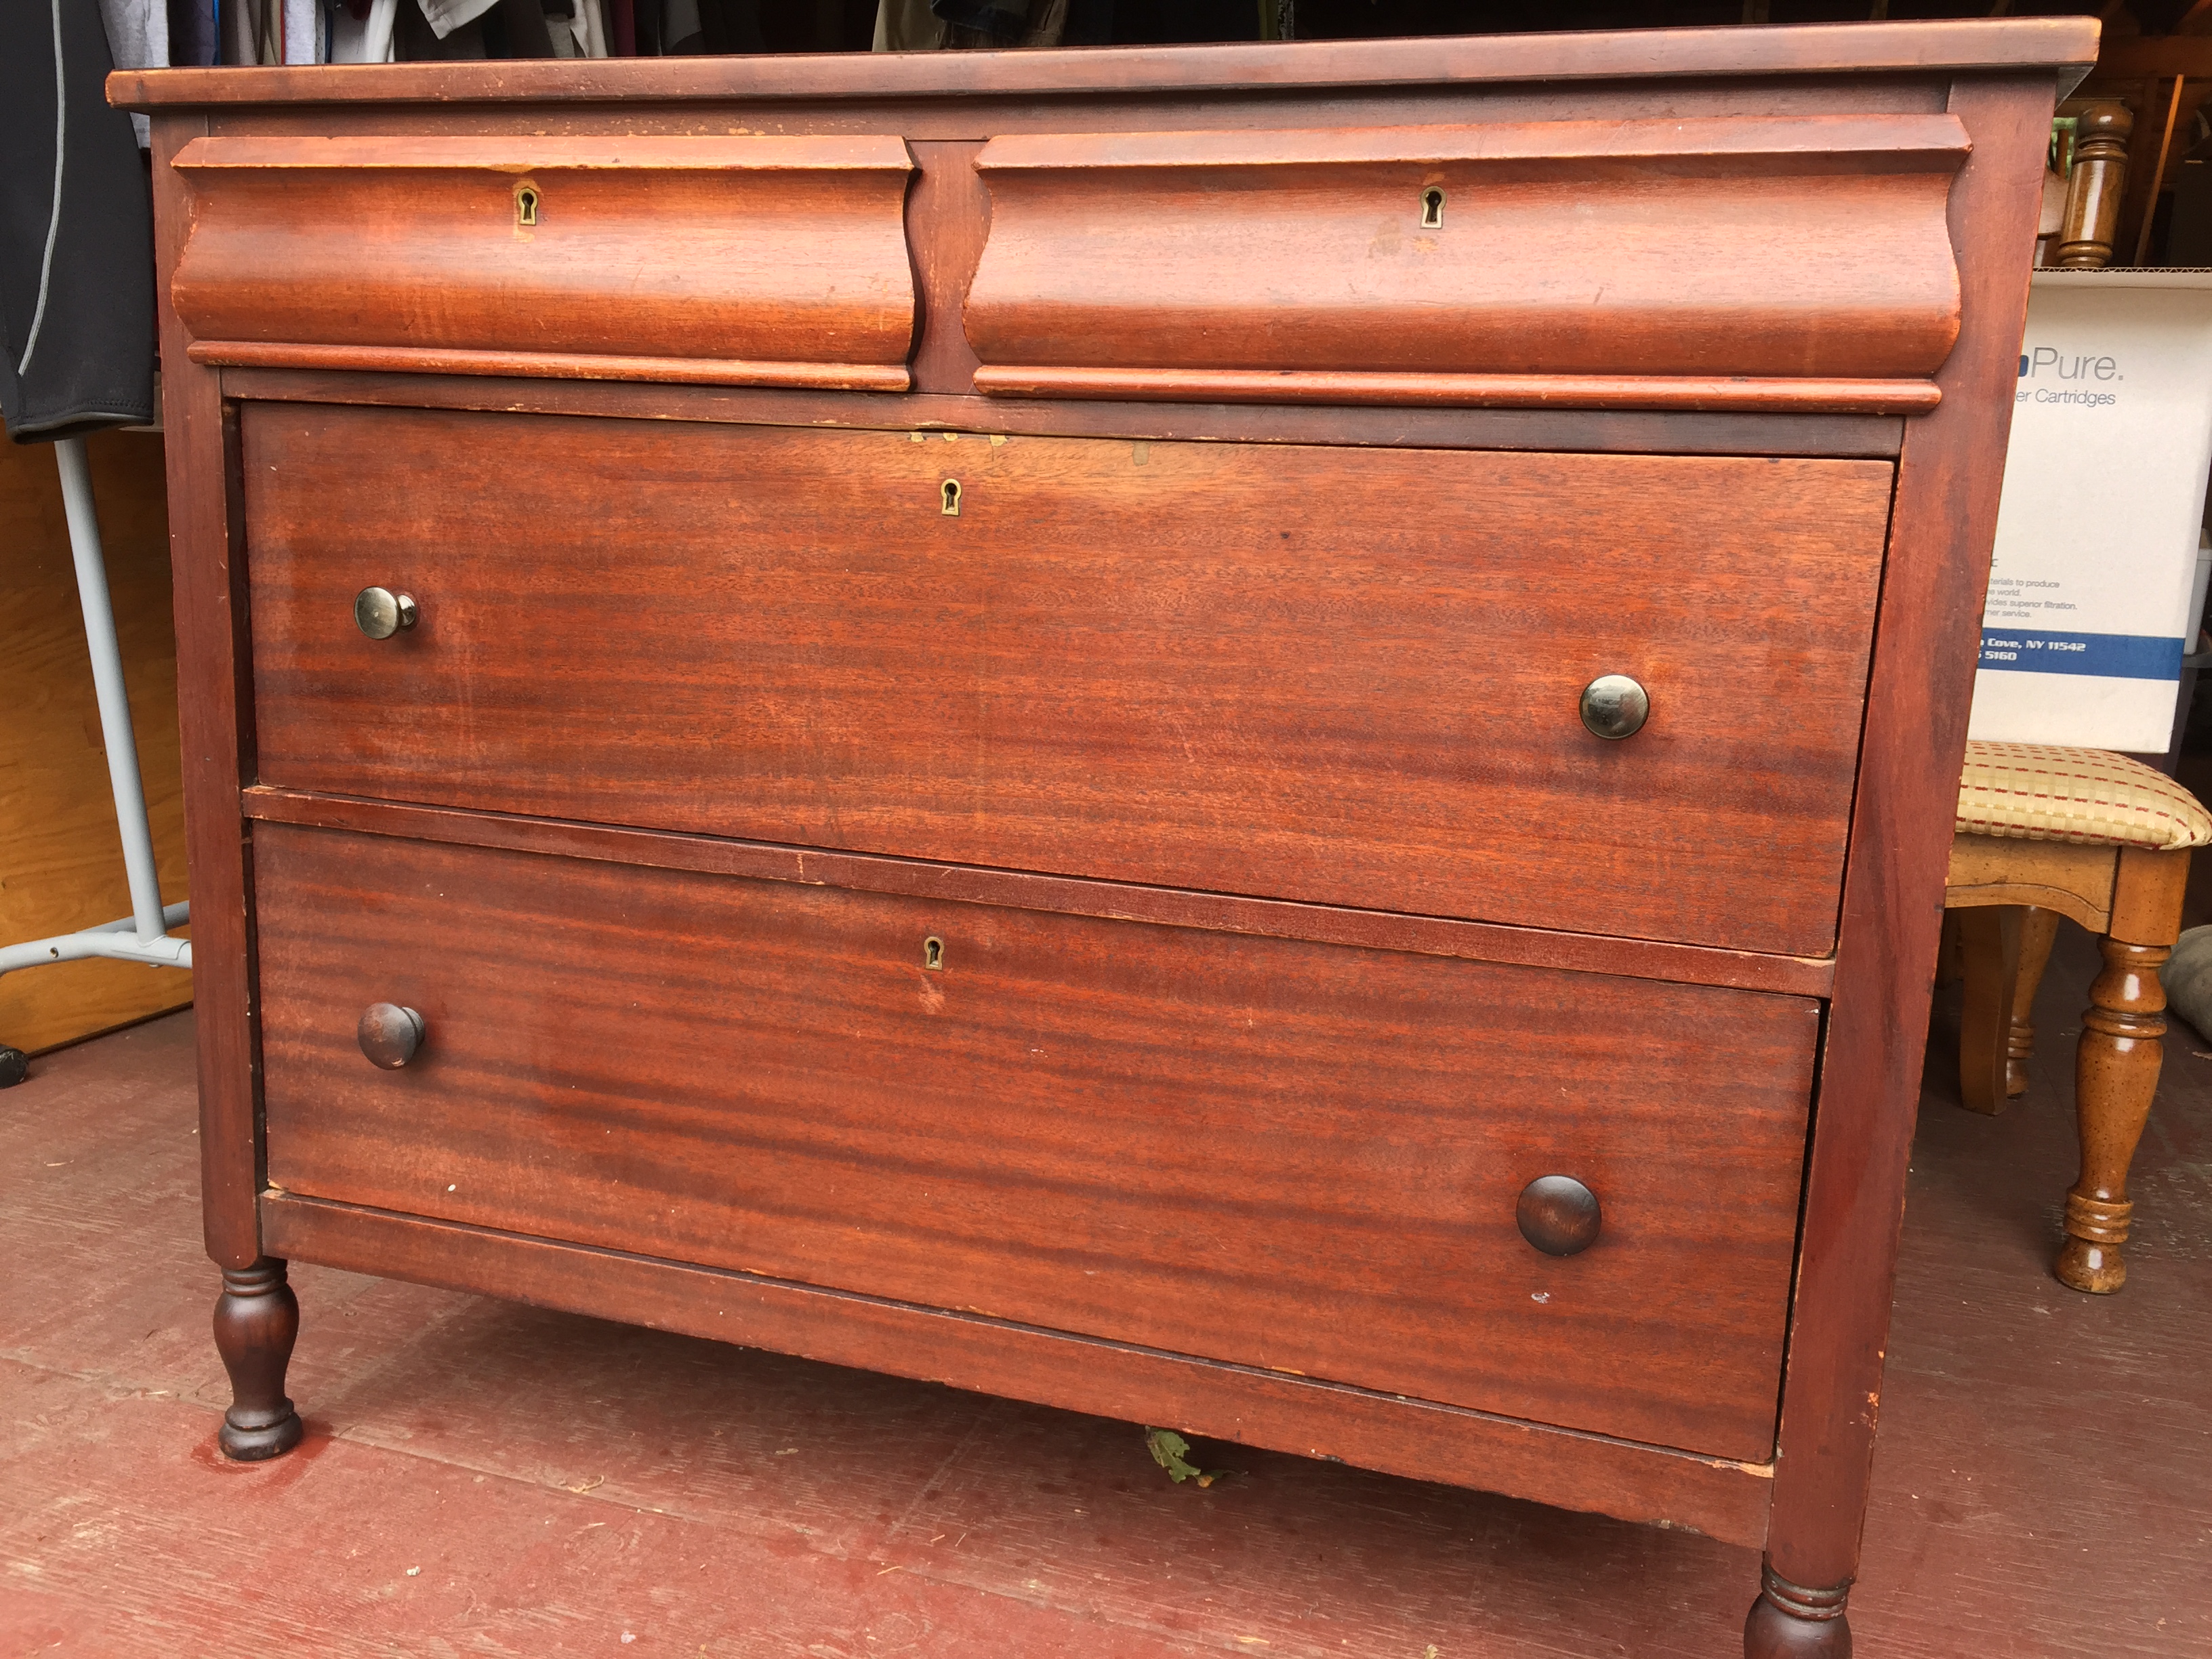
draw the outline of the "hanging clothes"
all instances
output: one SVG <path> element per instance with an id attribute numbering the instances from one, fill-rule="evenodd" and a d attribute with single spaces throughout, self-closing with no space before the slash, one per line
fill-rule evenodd
<path id="1" fill-rule="evenodd" d="M 872 49 L 878 52 L 1030 48 L 1108 43 L 1112 38 L 1113 0 L 879 0 Z"/>
<path id="2" fill-rule="evenodd" d="M 100 0 L 100 12 L 113 65 L 118 70 L 170 66 L 168 0 Z M 149 117 L 140 112 L 130 116 L 140 149 L 149 146 Z"/>
<path id="3" fill-rule="evenodd" d="M 118 424 L 145 424 L 154 418 L 155 316 L 150 204 L 146 177 L 130 121 L 106 102 L 103 86 L 112 64 L 100 9 L 84 0 L 0 7 L 0 151 L 10 164 L 0 172 L 0 416 L 15 441 L 50 440 Z"/>
<path id="4" fill-rule="evenodd" d="M 347 0 L 337 0 L 327 9 L 331 33 L 328 61 L 334 63 L 379 63 L 392 61 L 398 0 L 369 0 L 358 9 Z"/>
<path id="5" fill-rule="evenodd" d="M 282 61 L 287 64 L 314 64 L 325 61 L 323 9 L 318 0 L 282 0 Z"/>
<path id="6" fill-rule="evenodd" d="M 167 0 L 167 31 L 170 49 L 169 64 L 177 66 L 211 66 L 219 61 L 216 0 Z"/>

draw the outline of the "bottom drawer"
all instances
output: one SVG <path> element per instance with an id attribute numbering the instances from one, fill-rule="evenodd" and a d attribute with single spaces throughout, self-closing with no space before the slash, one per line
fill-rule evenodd
<path id="1" fill-rule="evenodd" d="M 1812 1000 L 262 824 L 254 837 L 269 1182 L 284 1191 L 966 1311 L 1747 1461 L 1771 1455 L 1817 1016 Z M 1579 1178 L 1603 1206 L 1598 1242 L 1565 1258 L 1532 1249 L 1516 1224 L 1522 1188 L 1551 1173 Z M 418 1009 L 428 1036 L 403 1070 L 377 1070 L 356 1043 L 362 1010 L 383 1000 Z"/>

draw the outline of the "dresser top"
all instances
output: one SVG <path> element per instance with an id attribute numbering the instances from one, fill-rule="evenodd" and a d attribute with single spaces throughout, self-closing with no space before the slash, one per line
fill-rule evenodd
<path id="1" fill-rule="evenodd" d="M 1171 92 L 1252 92 L 1689 77 L 2056 70 L 2063 97 L 2095 61 L 2100 28 L 2094 18 L 2069 16 L 1792 26 L 1759 28 L 1724 27 L 981 52 L 878 53 L 119 70 L 109 78 L 110 101 L 128 108 L 287 104 L 659 101 Z"/>

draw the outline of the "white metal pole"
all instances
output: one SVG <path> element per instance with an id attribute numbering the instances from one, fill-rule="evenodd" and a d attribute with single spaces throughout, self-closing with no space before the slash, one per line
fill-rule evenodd
<path id="1" fill-rule="evenodd" d="M 70 437 L 55 441 L 56 453 L 131 900 L 136 933 L 142 941 L 160 939 L 166 932 L 156 868 L 118 643 L 105 571 L 100 539 L 82 438 Z"/>

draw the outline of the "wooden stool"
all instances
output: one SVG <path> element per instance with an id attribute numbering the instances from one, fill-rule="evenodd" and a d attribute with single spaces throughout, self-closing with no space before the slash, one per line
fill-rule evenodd
<path id="1" fill-rule="evenodd" d="M 2160 1069 L 2165 999 L 2158 972 L 2178 937 L 2191 848 L 2212 842 L 2212 817 L 2185 789 L 2148 767 L 2112 753 L 2076 749 L 1978 742 L 1967 744 L 1947 887 L 1947 967 L 1953 929 L 1964 961 L 1965 997 L 1960 1057 L 1961 1094 L 1969 1109 L 1993 1115 L 2026 1087 L 2025 1063 L 2033 1049 L 2033 1001 L 2062 915 L 2100 935 L 2104 967 L 2093 983 L 2076 1055 L 2076 1107 L 2081 1151 L 2081 1176 L 2069 1194 L 2057 1277 L 2077 1291 L 2109 1294 L 2125 1282 L 2124 1244 L 2131 1216 L 2125 1177 L 2149 1110 Z"/>

